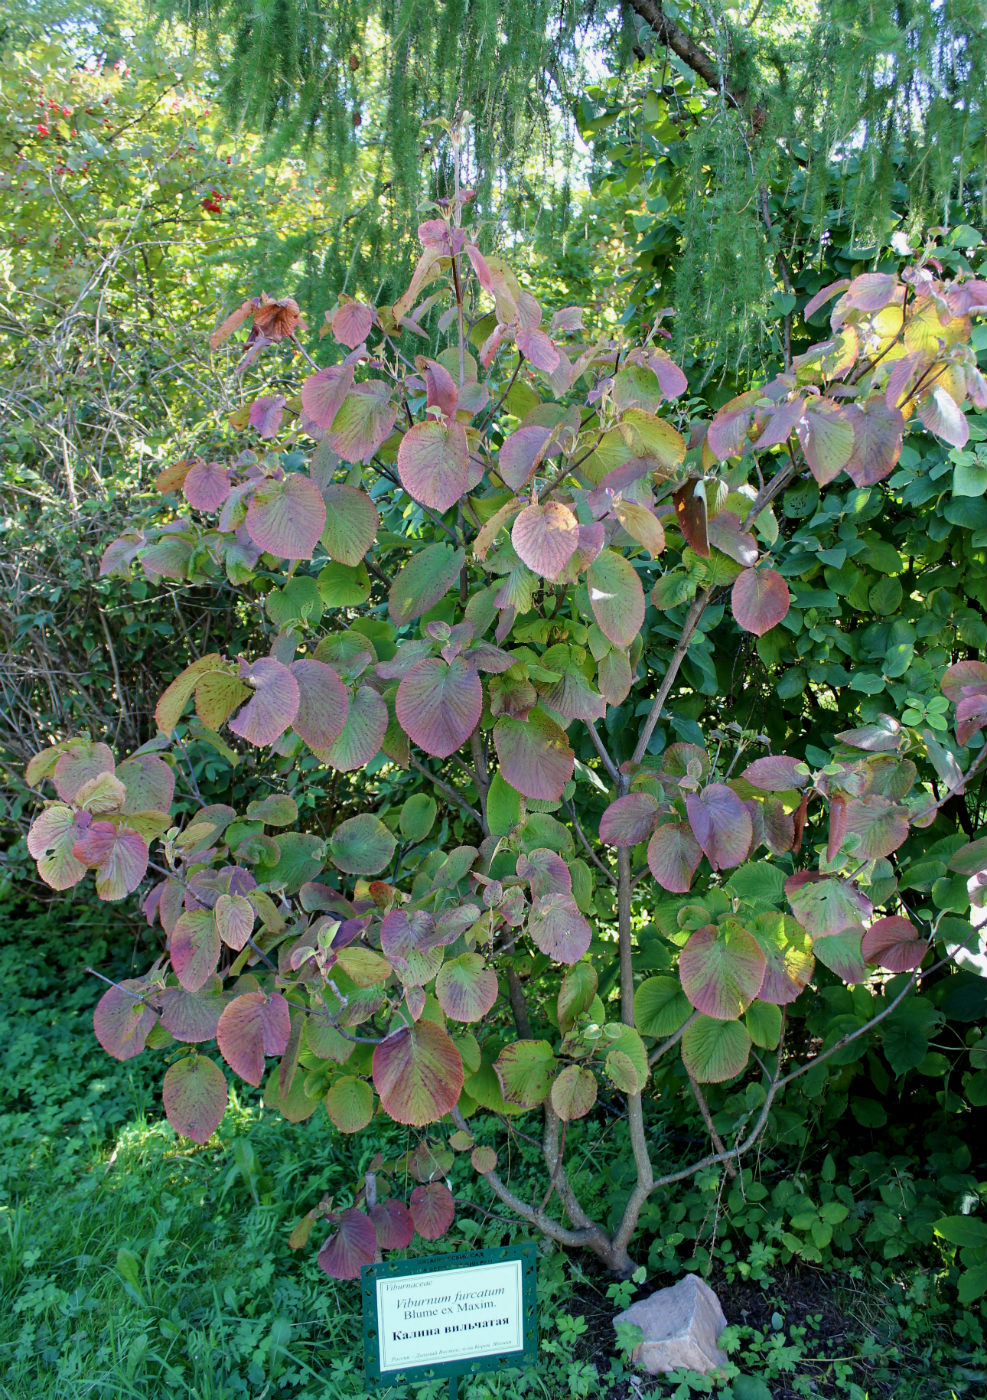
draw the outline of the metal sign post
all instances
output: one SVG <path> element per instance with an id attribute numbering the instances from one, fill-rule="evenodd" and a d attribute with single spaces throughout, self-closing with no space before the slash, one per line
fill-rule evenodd
<path id="1" fill-rule="evenodd" d="M 458 1400 L 458 1377 L 482 1371 L 534 1364 L 537 1354 L 536 1251 L 533 1243 L 474 1252 L 377 1263 L 361 1269 L 365 1371 L 368 1387 L 399 1378 L 411 1381 L 449 1376 L 450 1400 Z"/>

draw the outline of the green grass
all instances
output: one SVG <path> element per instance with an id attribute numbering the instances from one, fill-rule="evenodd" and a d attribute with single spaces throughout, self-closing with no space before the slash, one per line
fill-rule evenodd
<path id="1" fill-rule="evenodd" d="M 327 1191 L 344 1206 L 378 1146 L 393 1155 L 413 1143 L 404 1130 L 390 1124 L 378 1142 L 340 1138 L 322 1113 L 296 1127 L 264 1110 L 254 1092 L 236 1093 L 220 1131 L 204 1149 L 179 1140 L 161 1117 L 159 1089 L 165 1063 L 151 1055 L 121 1065 L 106 1057 L 93 1040 L 90 1014 L 99 991 L 82 969 L 86 963 L 125 973 L 131 949 L 106 937 L 103 912 L 76 906 L 78 918 L 49 923 L 24 909 L 0 909 L 0 1054 L 0 1398 L 6 1400 L 83 1400 L 119 1397 L 206 1400 L 358 1400 L 364 1395 L 358 1290 L 327 1278 L 316 1265 L 316 1244 L 297 1254 L 286 1246 L 291 1226 Z M 987 1370 L 982 1325 L 956 1305 L 942 1257 L 933 1249 L 886 1261 L 862 1230 L 850 1243 L 853 1253 L 808 1270 L 778 1256 L 778 1230 L 767 1221 L 753 1239 L 742 1228 L 753 1216 L 720 1217 L 711 1278 L 727 1305 L 734 1375 L 718 1391 L 721 1400 L 784 1400 L 801 1395 L 846 1400 L 940 1400 L 983 1393 Z M 642 1392 L 615 1349 L 610 1319 L 634 1294 L 630 1285 L 614 1285 L 592 1265 L 543 1245 L 539 1265 L 540 1350 L 538 1368 L 478 1378 L 460 1386 L 463 1400 L 529 1395 L 555 1400 L 602 1395 L 617 1400 Z M 654 1224 L 649 1291 L 689 1264 L 718 1187 L 714 1180 L 682 1194 L 677 1230 L 683 1242 L 671 1250 Z M 484 1213 L 481 1185 L 456 1178 L 460 1206 L 453 1232 L 429 1251 L 481 1247 L 528 1234 Z M 694 1375 L 644 1385 L 643 1393 L 683 1400 L 711 1386 Z M 445 1382 L 380 1388 L 382 1400 L 444 1396 Z M 803 1187 L 816 1196 L 828 1188 L 815 1179 Z M 587 1177 L 596 1170 L 587 1148 Z"/>

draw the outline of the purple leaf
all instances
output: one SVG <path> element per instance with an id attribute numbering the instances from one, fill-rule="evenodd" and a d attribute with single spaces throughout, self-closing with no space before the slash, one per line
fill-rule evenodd
<path id="1" fill-rule="evenodd" d="M 966 418 L 958 404 L 941 384 L 935 384 L 918 399 L 918 416 L 929 431 L 955 448 L 963 448 L 969 439 L 969 426 Z"/>
<path id="2" fill-rule="evenodd" d="M 338 412 L 353 384 L 354 372 L 352 367 L 335 365 L 319 371 L 304 381 L 301 391 L 302 404 L 305 412 L 314 424 L 325 431 L 329 431 Z"/>
<path id="3" fill-rule="evenodd" d="M 124 1061 L 139 1055 L 143 1049 L 148 1035 L 158 1018 L 154 1010 L 140 998 L 148 991 L 145 983 L 135 979 L 129 979 L 109 988 L 100 999 L 94 1011 L 94 1028 L 97 1040 L 106 1052 L 118 1060 Z"/>
<path id="4" fill-rule="evenodd" d="M 301 695 L 299 684 L 290 668 L 271 658 L 260 658 L 249 668 L 242 668 L 242 678 L 254 688 L 253 698 L 240 710 L 229 726 L 233 732 L 258 747 L 270 745 L 289 727 L 299 710 Z"/>
<path id="5" fill-rule="evenodd" d="M 702 851 L 686 823 L 671 823 L 658 827 L 650 839 L 647 854 L 648 865 L 656 881 L 665 889 L 674 893 L 687 893 L 691 887 L 692 879 L 702 857 Z"/>
<path id="6" fill-rule="evenodd" d="M 172 966 L 182 987 L 193 993 L 199 991 L 216 971 L 221 949 L 220 941 L 212 911 L 199 909 L 183 912 L 175 923 L 169 939 L 169 953 Z"/>
<path id="7" fill-rule="evenodd" d="M 438 658 L 421 661 L 412 668 L 399 684 L 395 704 L 398 720 L 411 740 L 433 756 L 446 757 L 455 752 L 474 731 L 482 713 L 483 695 L 481 682 L 475 669 L 458 657 L 448 664 Z"/>
<path id="8" fill-rule="evenodd" d="M 909 972 L 919 967 L 928 949 L 928 943 L 922 939 L 914 925 L 906 917 L 890 916 L 879 919 L 866 930 L 862 942 L 862 955 L 867 963 L 879 965 L 895 973 Z"/>
<path id="9" fill-rule="evenodd" d="M 294 473 L 278 481 L 270 481 L 257 488 L 246 513 L 246 530 L 253 543 L 264 552 L 286 559 L 310 559 L 326 524 L 326 507 L 318 488 L 307 477 Z"/>
<path id="10" fill-rule="evenodd" d="M 726 784 L 712 783 L 703 788 L 698 794 L 690 793 L 685 797 L 690 826 L 700 846 L 715 870 L 730 868 L 741 863 L 749 852 L 753 836 L 751 818 L 740 798 Z"/>
<path id="11" fill-rule="evenodd" d="M 849 405 L 845 411 L 853 430 L 854 444 L 852 455 L 844 467 L 857 487 L 871 486 L 889 474 L 899 459 L 905 426 L 905 420 L 897 408 L 888 405 L 883 395 L 877 395 L 860 404 Z"/>
<path id="12" fill-rule="evenodd" d="M 290 1011 L 284 997 L 277 993 L 268 996 L 259 991 L 243 993 L 225 1007 L 218 1024 L 217 1042 L 223 1057 L 233 1070 L 248 1083 L 259 1086 L 264 1073 L 266 1056 L 278 1056 L 286 1049 L 290 1034 Z"/>
<path id="13" fill-rule="evenodd" d="M 410 1245 L 415 1232 L 414 1223 L 408 1207 L 393 1197 L 371 1207 L 368 1213 L 376 1231 L 377 1243 L 380 1249 L 405 1249 Z"/>
<path id="14" fill-rule="evenodd" d="M 449 1189 L 442 1182 L 432 1182 L 425 1185 L 419 1185 L 413 1190 L 410 1201 L 410 1213 L 417 1232 L 423 1239 L 432 1240 L 440 1238 L 451 1226 L 455 1213 L 455 1201 Z"/>
<path id="15" fill-rule="evenodd" d="M 760 637 L 782 621 L 789 611 L 790 597 L 788 586 L 781 574 L 775 570 L 747 568 L 736 577 L 731 592 L 731 606 L 736 621 L 741 628 Z"/>
<path id="16" fill-rule="evenodd" d="M 538 848 L 528 853 L 519 856 L 516 865 L 516 872 L 520 879 L 528 880 L 533 900 L 553 893 L 571 893 L 572 885 L 570 870 L 565 860 L 557 853 L 547 848 Z"/>
<path id="17" fill-rule="evenodd" d="M 332 1278 L 343 1280 L 359 1279 L 361 1268 L 373 1263 L 377 1249 L 377 1235 L 373 1224 L 363 1212 L 355 1208 L 348 1208 L 336 1217 L 337 1229 L 326 1241 L 317 1257 L 318 1266 Z"/>
<path id="18" fill-rule="evenodd" d="M 226 1079 L 222 1071 L 212 1060 L 200 1055 L 192 1055 L 180 1060 L 169 1068 L 164 1079 L 162 1093 L 167 1120 L 178 1133 L 200 1144 L 206 1143 L 223 1118 L 228 1098 Z"/>
<path id="19" fill-rule="evenodd" d="M 741 776 L 753 786 L 763 791 L 774 792 L 786 791 L 803 788 L 809 780 L 804 761 L 787 756 L 768 755 L 749 764 Z"/>
<path id="20" fill-rule="evenodd" d="M 558 367 L 560 360 L 560 353 L 548 334 L 538 329 L 518 331 L 516 341 L 519 350 L 534 367 L 544 372 L 549 373 Z"/>
<path id="21" fill-rule="evenodd" d="M 579 530 L 576 518 L 567 506 L 550 500 L 546 505 L 529 505 L 517 516 L 512 529 L 512 542 L 521 561 L 539 575 L 550 580 L 556 580 L 579 543 Z"/>
<path id="22" fill-rule="evenodd" d="M 416 424 L 403 436 L 397 457 L 400 479 L 405 489 L 416 501 L 440 512 L 445 512 L 465 494 L 469 486 L 470 470 L 468 443 L 463 425 L 455 421 L 444 423 L 431 421 Z"/>
<path id="23" fill-rule="evenodd" d="M 304 658 L 292 663 L 290 670 L 299 690 L 299 704 L 290 725 L 310 748 L 316 751 L 329 748 L 342 733 L 347 717 L 349 704 L 348 695 L 337 673 L 328 665 L 313 658 Z"/>
<path id="24" fill-rule="evenodd" d="M 525 486 L 542 457 L 544 448 L 552 439 L 552 431 L 544 426 L 534 425 L 520 428 L 506 437 L 500 449 L 497 464 L 498 470 L 503 480 L 512 490 L 519 491 Z"/>
<path id="25" fill-rule="evenodd" d="M 612 802 L 603 815 L 600 822 L 600 839 L 606 844 L 621 847 L 630 847 L 642 841 L 648 840 L 654 830 L 659 811 L 659 803 L 650 793 L 640 792 L 628 794 Z"/>
<path id="26" fill-rule="evenodd" d="M 580 912 L 571 894 L 551 893 L 534 899 L 527 921 L 528 933 L 541 951 L 556 961 L 571 964 L 576 963 L 588 950 L 592 936 L 590 925 Z"/>
<path id="27" fill-rule="evenodd" d="M 566 784 L 571 779 L 574 768 L 574 757 L 564 731 L 542 711 L 535 708 L 525 722 L 502 715 L 494 729 L 494 741 L 502 776 L 518 792 L 531 799 L 556 801 L 560 799 Z"/>
<path id="28" fill-rule="evenodd" d="M 372 308 L 358 301 L 347 301 L 338 307 L 332 318 L 332 332 L 336 341 L 351 349 L 355 348 L 365 342 L 373 324 L 374 316 Z"/>
<path id="29" fill-rule="evenodd" d="M 195 509 L 206 512 L 217 511 L 229 495 L 231 490 L 230 471 L 219 462 L 197 462 L 188 472 L 182 488 L 189 505 Z"/>
<path id="30" fill-rule="evenodd" d="M 262 439 L 271 439 L 275 437 L 282 421 L 286 400 L 284 395 L 277 395 L 260 397 L 252 404 L 249 413 L 249 421 Z"/>

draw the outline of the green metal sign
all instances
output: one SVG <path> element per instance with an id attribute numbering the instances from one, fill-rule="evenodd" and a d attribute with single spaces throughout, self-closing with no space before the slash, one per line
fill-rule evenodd
<path id="1" fill-rule="evenodd" d="M 379 1263 L 361 1268 L 365 1371 L 368 1387 L 401 1377 L 405 1382 L 449 1376 L 451 1397 L 457 1394 L 459 1376 L 486 1370 L 534 1364 L 537 1355 L 536 1252 L 534 1243 L 471 1252 Z"/>

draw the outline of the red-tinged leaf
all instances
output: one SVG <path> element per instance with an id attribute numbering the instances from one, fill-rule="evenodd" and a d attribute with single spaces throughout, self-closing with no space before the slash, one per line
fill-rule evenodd
<path id="1" fill-rule="evenodd" d="M 918 398 L 918 416 L 929 431 L 955 448 L 965 447 L 969 437 L 969 426 L 966 418 L 958 404 L 941 384 L 936 384 Z"/>
<path id="2" fill-rule="evenodd" d="M 332 332 L 336 341 L 351 349 L 355 348 L 365 342 L 373 324 L 374 314 L 370 307 L 358 301 L 347 301 L 338 307 L 332 318 Z"/>
<path id="3" fill-rule="evenodd" d="M 452 421 L 446 423 L 430 421 L 416 424 L 403 437 L 397 456 L 399 474 L 405 490 L 418 502 L 440 512 L 444 512 L 461 499 L 469 488 L 470 470 L 468 441 L 462 424 Z"/>
<path id="4" fill-rule="evenodd" d="M 777 1005 L 788 1005 L 796 999 L 811 979 L 815 966 L 810 935 L 794 919 L 781 913 L 765 912 L 755 918 L 749 931 L 765 957 L 766 967 L 764 977 L 758 993 L 758 999 Z"/>
<path id="5" fill-rule="evenodd" d="M 763 791 L 776 792 L 802 789 L 809 780 L 810 776 L 804 761 L 787 756 L 768 755 L 749 764 L 742 773 L 742 777 L 753 786 Z"/>
<path id="6" fill-rule="evenodd" d="M 666 891 L 677 893 L 687 893 L 703 853 L 692 832 L 685 823 L 673 823 L 658 827 L 649 841 L 647 855 L 648 865 L 654 878 Z"/>
<path id="7" fill-rule="evenodd" d="M 964 660 L 949 666 L 944 673 L 940 684 L 943 692 L 954 704 L 958 704 L 966 697 L 987 688 L 987 663 L 976 660 Z"/>
<path id="8" fill-rule="evenodd" d="M 325 431 L 329 431 L 337 414 L 353 384 L 354 371 L 352 366 L 335 365 L 319 371 L 304 381 L 301 390 L 302 405 L 305 412 L 314 423 Z"/>
<path id="9" fill-rule="evenodd" d="M 335 1079 L 326 1096 L 325 1105 L 329 1118 L 340 1131 L 346 1134 L 359 1132 L 369 1124 L 373 1115 L 374 1105 L 374 1095 L 371 1086 L 363 1079 L 348 1075 Z"/>
<path id="10" fill-rule="evenodd" d="M 262 439 L 268 440 L 275 437 L 282 422 L 286 402 L 285 395 L 278 394 L 259 398 L 251 405 L 249 413 L 249 422 Z"/>
<path id="11" fill-rule="evenodd" d="M 870 974 L 861 952 L 862 938 L 864 931 L 861 925 L 846 927 L 838 933 L 815 939 L 813 945 L 815 957 L 844 981 L 850 984 L 858 985 L 866 981 Z"/>
<path id="12" fill-rule="evenodd" d="M 395 1121 L 415 1126 L 423 1126 L 445 1116 L 458 1101 L 463 1084 L 463 1067 L 459 1050 L 445 1031 L 434 1022 L 423 1019 L 412 1026 L 402 1027 L 376 1046 L 373 1055 L 373 1080 L 385 1112 Z"/>
<path id="13" fill-rule="evenodd" d="M 759 550 L 753 535 L 743 530 L 738 516 L 731 511 L 724 510 L 707 522 L 707 532 L 709 544 L 746 568 L 755 564 L 758 558 Z"/>
<path id="14" fill-rule="evenodd" d="M 343 730 L 332 744 L 318 753 L 319 758 L 329 766 L 341 772 L 355 771 L 366 766 L 380 750 L 388 725 L 387 705 L 380 695 L 368 685 L 361 685 L 350 702 Z"/>
<path id="15" fill-rule="evenodd" d="M 899 459 L 905 426 L 905 420 L 897 408 L 887 403 L 883 395 L 876 395 L 861 404 L 851 404 L 844 410 L 853 430 L 854 444 L 852 455 L 845 465 L 847 473 L 858 487 L 871 486 L 889 474 Z"/>
<path id="16" fill-rule="evenodd" d="M 167 987 L 159 993 L 161 1023 L 177 1040 L 186 1043 L 196 1043 L 214 1039 L 221 1014 L 226 1004 L 226 998 L 220 989 L 218 977 L 215 982 L 208 985 L 198 993 L 191 993 L 180 987 Z"/>
<path id="17" fill-rule="evenodd" d="M 444 964 L 435 979 L 435 995 L 444 1013 L 455 1021 L 471 1023 L 483 1020 L 495 1005 L 498 994 L 498 981 L 495 973 L 478 953 L 468 952 Z"/>
<path id="18" fill-rule="evenodd" d="M 410 1200 L 410 1213 L 415 1229 L 421 1238 L 429 1240 L 439 1239 L 450 1228 L 455 1215 L 455 1204 L 453 1195 L 441 1181 L 415 1187 Z"/>
<path id="19" fill-rule="evenodd" d="M 126 793 L 122 810 L 124 814 L 153 811 L 169 813 L 174 795 L 175 773 L 171 766 L 158 756 L 151 754 L 141 754 L 126 760 L 117 767 L 115 775 L 124 785 Z"/>
<path id="20" fill-rule="evenodd" d="M 549 501 L 546 505 L 529 505 L 517 516 L 512 529 L 512 541 L 519 558 L 535 573 L 550 580 L 556 580 L 579 545 L 579 530 L 576 518 L 570 510 L 559 502 Z"/>
<path id="21" fill-rule="evenodd" d="M 147 843 L 138 832 L 126 827 L 112 828 L 111 843 L 96 867 L 95 886 L 98 898 L 108 901 L 117 901 L 136 890 L 146 872 L 149 856 Z"/>
<path id="22" fill-rule="evenodd" d="M 83 828 L 77 824 L 77 816 L 70 807 L 54 803 L 36 817 L 28 833 L 27 840 L 28 851 L 36 861 L 39 874 L 49 887 L 61 891 L 72 887 L 84 877 L 87 866 L 73 854 L 74 846 L 82 834 Z"/>
<path id="23" fill-rule="evenodd" d="M 602 696 L 594 689 L 581 670 L 572 665 L 566 667 L 558 681 L 538 683 L 537 692 L 544 706 L 566 719 L 576 718 L 591 723 L 603 718 L 606 712 L 606 703 Z"/>
<path id="24" fill-rule="evenodd" d="M 473 542 L 473 550 L 477 558 L 484 561 L 490 548 L 500 531 L 507 524 L 518 514 L 523 507 L 523 502 L 516 500 L 511 500 L 504 504 L 484 524 Z"/>
<path id="25" fill-rule="evenodd" d="M 659 803 L 650 793 L 636 792 L 617 799 L 605 811 L 600 822 L 600 838 L 605 844 L 621 847 L 631 847 L 639 842 L 648 840 L 655 828 L 659 810 Z"/>
<path id="26" fill-rule="evenodd" d="M 700 1083 L 718 1083 L 727 1081 L 740 1074 L 747 1064 L 751 1045 L 750 1035 L 742 1022 L 717 1020 L 700 1015 L 684 1032 L 681 1045 L 683 1063 L 690 1074 Z"/>
<path id="27" fill-rule="evenodd" d="M 254 909 L 248 900 L 240 895 L 221 894 L 218 898 L 213 910 L 216 929 L 223 943 L 235 951 L 240 951 L 246 944 L 252 933 L 255 919 Z"/>
<path id="28" fill-rule="evenodd" d="M 987 724 L 987 693 L 969 694 L 959 701 L 956 707 L 956 737 L 958 745 L 965 746 L 976 733 Z"/>
<path id="29" fill-rule="evenodd" d="M 898 916 L 888 916 L 875 921 L 865 932 L 862 942 L 862 954 L 868 964 L 881 966 L 895 973 L 909 972 L 919 967 L 928 949 L 928 944 L 921 936 L 909 919 Z"/>
<path id="30" fill-rule="evenodd" d="M 689 793 L 685 799 L 690 825 L 698 843 L 715 870 L 730 868 L 739 864 L 745 859 L 750 849 L 753 835 L 751 818 L 740 798 L 726 784 L 714 783 L 708 785 L 697 794 Z"/>
<path id="31" fill-rule="evenodd" d="M 576 963 L 588 950 L 593 935 L 590 925 L 580 912 L 571 894 L 551 893 L 535 899 L 529 913 L 527 925 L 528 933 L 540 950 L 555 961 L 570 964 Z"/>
<path id="32" fill-rule="evenodd" d="M 760 397 L 759 391 L 747 392 L 730 401 L 719 409 L 709 426 L 706 435 L 706 443 L 715 458 L 721 460 L 742 455 L 749 445 L 748 432 L 754 417 L 755 407 Z"/>
<path id="33" fill-rule="evenodd" d="M 628 649 L 642 629 L 645 611 L 645 600 L 640 578 L 628 560 L 611 550 L 605 548 L 588 568 L 587 581 L 591 606 L 595 619 L 601 630 L 614 647 Z"/>
<path id="34" fill-rule="evenodd" d="M 232 334 L 251 317 L 255 309 L 254 300 L 246 299 L 234 311 L 230 313 L 210 335 L 209 340 L 210 349 L 216 350 Z"/>
<path id="35" fill-rule="evenodd" d="M 759 452 L 786 442 L 801 420 L 805 409 L 806 401 L 804 397 L 797 397 L 777 403 L 767 417 L 766 425 L 756 440 L 756 450 Z M 758 414 L 758 422 L 768 411 L 764 410 Z"/>
<path id="36" fill-rule="evenodd" d="M 172 967 L 182 987 L 191 992 L 198 992 L 216 971 L 221 949 L 220 939 L 216 929 L 214 916 L 211 910 L 194 910 L 183 913 L 174 924 L 169 940 L 169 951 Z"/>
<path id="37" fill-rule="evenodd" d="M 141 565 L 147 578 L 154 580 L 160 578 L 171 578 L 183 580 L 187 577 L 188 567 L 193 549 L 192 539 L 177 537 L 162 537 L 154 544 L 144 549 L 139 556 Z"/>
<path id="38" fill-rule="evenodd" d="M 517 857 L 516 872 L 520 878 L 529 882 L 532 899 L 538 899 L 553 893 L 570 894 L 572 890 L 572 879 L 569 867 L 561 855 L 547 848 L 538 848 Z"/>
<path id="39" fill-rule="evenodd" d="M 659 350 L 653 350 L 646 356 L 646 362 L 655 375 L 665 398 L 673 400 L 681 396 L 688 389 L 688 380 L 681 368 L 666 354 Z"/>
<path id="40" fill-rule="evenodd" d="M 334 417 L 328 437 L 329 445 L 343 460 L 354 463 L 368 461 L 392 432 L 398 411 L 398 405 L 392 401 L 392 390 L 385 382 L 372 380 L 352 386 Z"/>
<path id="41" fill-rule="evenodd" d="M 247 510 L 245 524 L 248 535 L 255 545 L 264 552 L 289 560 L 310 560 L 326 524 L 326 504 L 313 481 L 295 472 L 281 480 L 266 482 L 255 491 Z"/>
<path id="42" fill-rule="evenodd" d="M 543 455 L 546 445 L 551 442 L 553 435 L 551 430 L 543 426 L 533 425 L 520 428 L 506 437 L 500 449 L 497 462 L 497 468 L 505 484 L 515 491 L 519 491 L 525 486 Z"/>
<path id="43" fill-rule="evenodd" d="M 555 1077 L 556 1061 L 553 1049 L 547 1041 L 518 1040 L 505 1047 L 500 1053 L 494 1067 L 505 1101 L 528 1108 L 536 1107 L 548 1097 Z"/>
<path id="44" fill-rule="evenodd" d="M 299 699 L 297 710 L 291 722 L 292 729 L 315 751 L 328 749 L 343 732 L 349 708 L 349 697 L 336 671 L 328 665 L 313 658 L 304 658 L 292 663 L 290 672 L 298 687 Z"/>
<path id="45" fill-rule="evenodd" d="M 353 1207 L 340 1213 L 336 1220 L 337 1230 L 326 1240 L 317 1257 L 318 1266 L 330 1277 L 341 1280 L 359 1279 L 361 1268 L 373 1264 L 377 1249 L 377 1235 L 373 1223 L 363 1212 Z"/>
<path id="46" fill-rule="evenodd" d="M 878 795 L 871 795 L 860 799 L 853 799 L 847 804 L 846 821 L 847 832 L 858 835 L 861 839 L 855 853 L 867 859 L 876 859 L 888 856 L 907 840 L 909 827 L 904 810 L 885 797 Z"/>
<path id="47" fill-rule="evenodd" d="M 458 656 L 449 664 L 436 657 L 422 661 L 412 668 L 400 683 L 395 702 L 396 714 L 401 725 L 412 741 L 434 757 L 446 757 L 455 752 L 469 738 L 481 718 L 483 699 L 482 685 L 475 669 Z"/>
<path id="48" fill-rule="evenodd" d="M 845 795 L 841 793 L 834 793 L 830 799 L 829 810 L 829 824 L 827 848 L 827 861 L 832 863 L 841 847 L 847 833 L 847 801 Z"/>
<path id="49" fill-rule="evenodd" d="M 871 902 L 849 882 L 835 877 L 818 876 L 810 873 L 797 873 L 786 880 L 785 889 L 793 914 L 813 939 L 832 936 L 846 928 L 859 926 L 862 919 L 869 917 L 872 912 Z"/>
<path id="50" fill-rule="evenodd" d="M 704 1015 L 720 1020 L 736 1020 L 758 995 L 765 976 L 766 959 L 756 939 L 744 927 L 732 920 L 719 926 L 707 925 L 692 934 L 679 956 L 679 972 L 683 989 L 691 1004 Z"/>
<path id="51" fill-rule="evenodd" d="M 793 849 L 795 838 L 795 823 L 793 814 L 786 811 L 782 801 L 775 797 L 769 797 L 761 801 L 761 813 L 764 843 L 772 854 L 781 855 Z"/>
<path id="52" fill-rule="evenodd" d="M 518 331 L 516 338 L 518 349 L 535 368 L 550 373 L 558 367 L 560 360 L 560 353 L 548 334 L 538 329 Z"/>
<path id="53" fill-rule="evenodd" d="M 478 1174 L 485 1175 L 496 1169 L 498 1158 L 493 1149 L 487 1146 L 477 1146 L 471 1153 L 471 1163 Z"/>
<path id="54" fill-rule="evenodd" d="M 270 745 L 289 727 L 299 710 L 301 695 L 299 684 L 289 667 L 271 658 L 259 658 L 241 677 L 255 689 L 253 697 L 229 724 L 231 731 L 258 747 Z"/>
<path id="55" fill-rule="evenodd" d="M 826 304 L 849 285 L 849 280 L 844 278 L 822 288 L 811 297 L 804 308 L 802 314 L 807 322 L 822 306 Z"/>
<path id="56" fill-rule="evenodd" d="M 217 1042 L 223 1057 L 233 1070 L 248 1083 L 259 1086 L 264 1074 L 266 1056 L 280 1056 L 287 1046 L 290 1033 L 290 1011 L 284 997 L 276 993 L 268 996 L 261 992 L 248 992 L 237 997 L 225 1007 L 218 1024 Z"/>
<path id="57" fill-rule="evenodd" d="M 525 722 L 502 715 L 494 729 L 494 742 L 502 775 L 505 781 L 519 793 L 534 800 L 558 801 L 574 770 L 574 755 L 563 730 L 540 709 L 534 708 Z"/>
<path id="58" fill-rule="evenodd" d="M 52 776 L 57 795 L 65 802 L 74 801 L 80 789 L 94 778 L 104 773 L 113 774 L 115 767 L 112 751 L 105 744 L 84 742 L 75 744 L 59 756 L 55 764 Z"/>
<path id="59" fill-rule="evenodd" d="M 552 1106 L 556 1114 L 564 1123 L 586 1116 L 594 1106 L 598 1092 L 597 1080 L 592 1071 L 582 1066 L 571 1065 L 561 1071 L 552 1086 L 551 1093 Z"/>
<path id="60" fill-rule="evenodd" d="M 761 636 L 780 623 L 788 613 L 790 605 L 790 592 L 784 578 L 776 570 L 748 568 L 738 575 L 731 590 L 731 606 L 736 621 L 744 630 Z"/>
<path id="61" fill-rule="evenodd" d="M 415 362 L 425 381 L 427 407 L 432 408 L 438 407 L 446 418 L 454 417 L 458 407 L 459 393 L 454 379 L 447 369 L 439 362 L 419 355 Z"/>
<path id="62" fill-rule="evenodd" d="M 136 1057 L 143 1050 L 147 1036 L 159 1017 L 140 997 L 147 992 L 146 985 L 139 980 L 129 979 L 108 989 L 100 999 L 94 1011 L 94 1030 L 100 1045 L 113 1057 L 122 1061 Z"/>
<path id="63" fill-rule="evenodd" d="M 845 409 L 836 405 L 827 399 L 817 399 L 808 404 L 796 431 L 807 462 L 817 482 L 822 486 L 833 480 L 853 457 L 855 441 L 853 424 Z"/>
<path id="64" fill-rule="evenodd" d="M 416 552 L 395 576 L 389 592 L 388 610 L 397 627 L 415 619 L 435 606 L 450 590 L 458 585 L 465 558 L 465 551 L 443 543 L 436 543 Z"/>
<path id="65" fill-rule="evenodd" d="M 190 469 L 185 477 L 182 488 L 189 505 L 195 509 L 205 512 L 214 512 L 220 507 L 230 494 L 231 482 L 229 469 L 218 462 L 197 462 Z"/>
<path id="66" fill-rule="evenodd" d="M 705 484 L 702 480 L 691 478 L 673 492 L 673 502 L 678 526 L 687 544 L 701 557 L 709 558 L 708 517 Z"/>
<path id="67" fill-rule="evenodd" d="M 843 299 L 846 306 L 869 312 L 878 312 L 895 300 L 898 286 L 897 279 L 893 274 L 873 272 L 861 274 L 851 281 Z"/>
<path id="68" fill-rule="evenodd" d="M 408 1207 L 396 1199 L 392 1198 L 370 1207 L 368 1214 L 375 1228 L 379 1249 L 403 1249 L 409 1247 L 415 1232 L 414 1222 Z"/>
<path id="69" fill-rule="evenodd" d="M 347 484 L 331 484 L 325 488 L 323 495 L 327 510 L 326 523 L 322 535 L 322 543 L 331 558 L 349 567 L 357 566 L 375 540 L 379 522 L 378 512 L 373 502 L 365 492 Z"/>
<path id="70" fill-rule="evenodd" d="M 191 1055 L 170 1066 L 164 1077 L 162 1093 L 167 1119 L 176 1132 L 200 1144 L 206 1143 L 223 1118 L 228 1098 L 228 1089 L 223 1071 L 211 1060 L 201 1055 Z"/>

